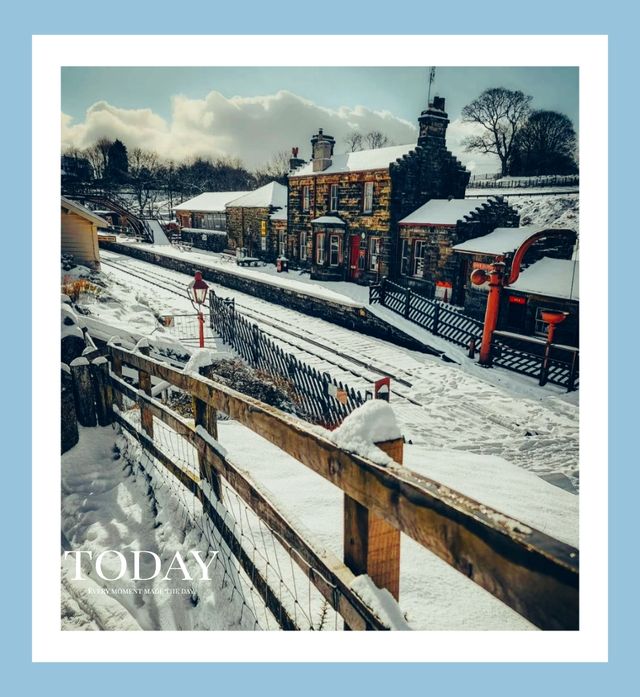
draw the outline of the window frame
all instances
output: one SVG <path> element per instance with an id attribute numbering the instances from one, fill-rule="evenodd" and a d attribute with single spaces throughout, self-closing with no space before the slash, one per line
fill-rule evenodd
<path id="1" fill-rule="evenodd" d="M 324 248 L 325 232 L 315 232 L 316 255 L 315 260 L 316 265 L 321 266 L 325 264 L 325 250 Z"/>
<path id="2" fill-rule="evenodd" d="M 310 209 L 310 184 L 306 184 L 302 186 L 302 211 L 307 213 Z"/>
<path id="3" fill-rule="evenodd" d="M 331 212 L 338 212 L 339 187 L 337 183 L 330 185 L 329 210 Z"/>
<path id="4" fill-rule="evenodd" d="M 365 181 L 363 191 L 363 213 L 368 214 L 373 213 L 374 189 L 374 181 Z"/>
<path id="5" fill-rule="evenodd" d="M 331 233 L 329 236 L 329 267 L 337 267 L 341 265 L 342 259 L 342 234 L 338 233 Z M 334 251 L 333 244 L 335 240 L 337 243 L 335 250 L 336 254 L 336 260 L 334 264 L 333 260 L 333 255 Z"/>
<path id="6" fill-rule="evenodd" d="M 307 230 L 301 230 L 300 235 L 300 246 L 299 250 L 300 254 L 300 261 L 306 261 L 308 257 L 307 254 Z"/>
<path id="7" fill-rule="evenodd" d="M 378 272 L 379 268 L 379 262 L 382 251 L 382 236 L 374 236 L 369 238 L 367 251 L 368 253 L 368 271 L 373 272 Z"/>
<path id="8" fill-rule="evenodd" d="M 424 278 L 424 254 L 426 246 L 426 240 L 418 238 L 413 241 L 414 242 L 412 250 L 413 254 L 411 270 L 412 270 L 412 276 L 416 278 Z M 421 253 L 419 256 L 417 253 L 418 246 L 420 247 Z M 418 273 L 418 264 L 421 264 L 420 273 Z"/>
<path id="9" fill-rule="evenodd" d="M 400 257 L 400 275 L 405 276 L 411 276 L 410 271 L 412 267 L 412 244 L 413 240 L 410 238 L 401 238 Z"/>

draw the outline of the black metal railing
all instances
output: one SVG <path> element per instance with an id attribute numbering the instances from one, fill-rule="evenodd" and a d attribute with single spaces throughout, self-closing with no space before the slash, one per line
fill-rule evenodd
<path id="1" fill-rule="evenodd" d="M 379 304 L 406 318 L 435 335 L 465 348 L 479 347 L 483 331 L 483 322 L 467 316 L 459 309 L 437 300 L 427 298 L 405 287 L 383 278 L 379 284 L 370 287 L 369 304 Z M 579 352 L 577 348 L 553 344 L 550 348 L 549 360 L 544 364 L 544 340 L 512 334 L 508 332 L 495 332 L 492 347 L 492 364 L 539 380 L 542 385 L 548 382 L 565 387 L 570 391 L 577 389 L 579 382 Z M 475 351 L 471 348 L 470 355 Z"/>
<path id="2" fill-rule="evenodd" d="M 219 297 L 210 289 L 209 296 L 210 326 L 218 331 L 223 341 L 234 349 L 244 361 L 255 369 L 262 371 L 277 381 L 284 380 L 292 390 L 299 416 L 308 421 L 334 429 L 355 409 L 364 403 L 365 399 L 362 393 L 335 379 L 326 372 L 321 372 L 305 363 L 292 354 L 287 352 L 260 329 L 257 324 L 253 324 L 235 310 L 235 302 Z"/>

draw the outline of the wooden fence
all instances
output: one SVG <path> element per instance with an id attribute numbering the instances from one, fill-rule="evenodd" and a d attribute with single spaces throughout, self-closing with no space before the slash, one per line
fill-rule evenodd
<path id="1" fill-rule="evenodd" d="M 383 277 L 380 284 L 370 287 L 369 304 L 380 304 L 410 320 L 433 334 L 465 348 L 471 348 L 470 355 L 474 353 L 473 346 L 479 347 L 483 331 L 483 323 L 442 302 L 427 298 Z M 505 332 L 495 332 L 492 345 L 491 364 L 546 382 L 550 382 L 566 388 L 570 392 L 579 386 L 579 351 L 573 347 L 552 345 L 550 358 L 543 377 L 543 351 L 537 351 L 537 344 L 546 342 L 537 339 L 524 337 Z"/>
<path id="2" fill-rule="evenodd" d="M 381 465 L 341 448 L 311 425 L 209 379 L 181 371 L 167 364 L 113 344 L 107 349 L 110 362 L 109 380 L 92 384 L 100 408 L 138 441 L 141 447 L 202 504 L 203 514 L 209 517 L 282 629 L 299 628 L 289 607 L 283 604 L 277 581 L 264 573 L 221 511 L 220 490 L 229 486 L 288 552 L 292 561 L 350 629 L 384 629 L 389 627 L 352 589 L 356 576 L 366 572 L 378 586 L 387 588 L 396 596 L 400 569 L 399 550 L 401 532 L 409 536 L 542 629 L 578 630 L 578 593 L 579 579 L 578 550 L 397 464 Z M 344 561 L 328 551 L 320 551 L 290 521 L 248 474 L 235 465 L 217 441 L 217 413 L 222 413 L 244 425 L 344 492 Z M 166 382 L 191 395 L 194 401 L 195 426 L 151 396 L 153 380 Z M 196 449 L 200 466 L 196 472 L 181 467 L 167 450 L 160 447 L 154 434 L 161 424 Z M 402 441 L 393 441 L 380 445 L 398 464 L 402 461 Z M 123 367 L 138 372 L 137 387 L 123 380 Z M 124 410 L 125 398 L 133 408 Z M 139 420 L 130 417 L 139 410 Z"/>
<path id="3" fill-rule="evenodd" d="M 327 372 L 322 373 L 286 351 L 262 332 L 258 326 L 251 323 L 236 311 L 234 302 L 223 299 L 210 290 L 209 295 L 210 328 L 216 328 L 224 342 L 233 347 L 244 360 L 255 369 L 263 371 L 276 380 L 284 380 L 293 390 L 299 414 L 311 422 L 330 428 L 335 428 L 343 421 L 345 417 L 364 402 L 365 398 L 362 393 L 335 379 Z"/>

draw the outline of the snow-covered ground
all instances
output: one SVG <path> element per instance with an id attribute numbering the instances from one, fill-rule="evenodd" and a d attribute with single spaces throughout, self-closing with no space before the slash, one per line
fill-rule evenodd
<path id="1" fill-rule="evenodd" d="M 106 550 L 115 550 L 127 556 L 134 550 L 145 550 L 159 555 L 165 568 L 177 551 L 187 560 L 191 551 L 199 549 L 204 560 L 219 546 L 193 524 L 186 512 L 196 504 L 194 497 L 181 495 L 178 484 L 171 485 L 150 465 L 143 472 L 128 461 L 141 460 L 139 450 L 110 427 L 80 428 L 80 442 L 62 456 L 62 532 L 72 550 L 92 551 L 95 557 Z M 175 630 L 254 629 L 254 621 L 239 592 L 235 590 L 217 557 L 210 566 L 211 583 L 200 580 L 184 581 L 173 576 L 171 582 L 162 582 L 160 576 L 151 581 L 133 581 L 130 563 L 125 577 L 114 581 L 106 581 L 98 577 L 85 555 L 83 559 L 83 581 L 75 580 L 75 556 L 63 556 L 62 579 L 62 628 L 69 630 Z M 115 555 L 106 555 L 102 575 L 115 578 L 120 568 Z M 141 559 L 142 578 L 153 574 L 152 558 L 148 555 Z M 196 579 L 197 566 L 191 560 L 188 565 Z"/>
<path id="2" fill-rule="evenodd" d="M 412 386 L 402 389 L 407 398 L 392 394 L 392 404 L 402 434 L 406 437 L 405 464 L 411 468 L 564 541 L 577 546 L 578 496 L 546 482 L 578 484 L 578 408 L 559 391 L 538 388 L 522 377 L 495 378 L 504 371 L 486 371 L 463 361 L 458 366 L 359 334 L 222 287 L 214 287 L 221 296 L 235 297 L 238 310 L 265 314 L 323 344 L 330 355 L 332 347 L 389 368 Z M 72 546 L 95 549 L 150 548 L 166 558 L 174 550 L 208 545 L 193 529 L 184 538 L 180 531 L 183 519 L 168 487 L 156 496 L 163 525 L 157 528 L 146 480 L 124 473 L 112 454 L 113 434 L 110 429 L 82 429 L 81 443 L 63 457 L 63 530 Z M 270 443 L 233 421 L 219 421 L 219 438 L 232 460 L 248 472 L 276 500 L 288 517 L 298 521 L 319 544 L 341 556 L 342 493 Z M 403 537 L 400 605 L 413 629 L 532 629 L 525 620 L 410 539 Z M 159 327 L 158 315 L 194 312 L 188 300 L 170 290 L 186 286 L 190 277 L 103 250 L 102 293 L 79 298 L 85 321 L 107 334 L 148 335 L 181 345 L 172 330 Z M 135 605 L 135 595 L 115 598 L 128 614 L 121 616 L 118 606 L 92 608 L 81 595 L 68 593 L 62 599 L 67 628 L 90 629 L 134 622 L 142 628 L 226 628 L 239 626 L 238 608 L 225 610 L 215 583 L 210 593 L 203 591 L 195 609 L 184 597 L 158 598 L 153 595 L 146 606 Z M 367 291 L 351 284 L 345 289 L 330 289 L 337 294 Z M 266 267 L 251 272 L 281 277 Z M 250 623 L 245 607 L 243 623 Z M 313 360 L 302 351 L 302 360 Z M 202 253 L 209 260 L 216 256 Z"/>

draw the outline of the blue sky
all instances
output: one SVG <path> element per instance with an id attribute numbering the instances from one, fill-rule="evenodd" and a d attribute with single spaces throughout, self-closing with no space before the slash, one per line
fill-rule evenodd
<path id="1" fill-rule="evenodd" d="M 394 142 L 412 142 L 417 115 L 426 105 L 428 68 L 353 67 L 333 68 L 250 67 L 235 68 L 175 67 L 88 68 L 75 67 L 62 70 L 63 145 L 85 146 L 102 135 L 124 138 L 129 148 L 138 145 L 160 151 L 162 155 L 181 159 L 198 154 L 239 156 L 252 167 L 267 159 L 272 151 L 300 145 L 303 155 L 311 135 L 321 126 L 340 138 L 350 129 L 370 130 L 376 127 L 388 133 Z M 578 70 L 574 68 L 437 68 L 433 92 L 446 98 L 450 121 L 451 149 L 473 166 L 491 169 L 488 162 L 457 151 L 465 127 L 455 123 L 463 106 L 488 87 L 502 86 L 532 94 L 534 108 L 551 109 L 566 113 L 578 128 Z"/>

